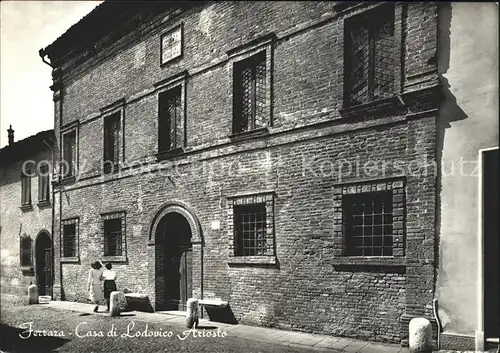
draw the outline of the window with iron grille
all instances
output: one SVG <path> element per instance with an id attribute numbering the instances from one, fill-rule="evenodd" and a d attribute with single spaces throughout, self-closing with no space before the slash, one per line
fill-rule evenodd
<path id="1" fill-rule="evenodd" d="M 68 132 L 63 135 L 63 159 L 64 163 L 62 163 L 62 170 L 61 170 L 63 178 L 67 178 L 75 176 L 76 162 L 76 129 Z"/>
<path id="2" fill-rule="evenodd" d="M 107 214 L 102 216 L 102 222 L 103 240 L 104 256 L 121 256 L 125 255 L 125 215 L 122 211 L 118 213 Z"/>
<path id="3" fill-rule="evenodd" d="M 22 235 L 20 239 L 20 266 L 23 267 L 30 267 L 33 265 L 32 252 L 32 238 L 26 235 Z"/>
<path id="4" fill-rule="evenodd" d="M 259 204 L 247 205 L 234 205 L 235 239 L 235 256 L 251 256 L 266 255 L 267 251 L 266 236 L 267 238 L 266 223 L 266 206 L 264 202 Z"/>
<path id="5" fill-rule="evenodd" d="M 345 20 L 345 40 L 344 71 L 345 106 L 351 106 L 366 103 L 370 101 L 389 97 L 394 94 L 394 81 L 395 53 L 394 48 L 395 44 L 394 37 L 394 5 L 385 5 Z"/>
<path id="6" fill-rule="evenodd" d="M 347 255 L 354 256 L 393 256 L 393 197 L 391 191 L 382 191 L 349 195 L 344 195 L 342 199 L 343 217 L 343 223 L 346 240 L 346 245 Z"/>
<path id="7" fill-rule="evenodd" d="M 245 261 L 255 260 L 256 261 L 268 261 L 275 256 L 274 207 L 274 192 L 270 191 L 256 194 L 250 194 L 228 197 L 227 208 L 228 215 L 227 224 L 227 231 L 229 243 L 229 256 L 233 261 L 235 257 Z"/>
<path id="8" fill-rule="evenodd" d="M 24 172 L 21 173 L 21 193 L 22 191 L 21 200 L 22 206 L 26 206 L 31 205 L 31 173 L 28 169 L 28 171 Z"/>
<path id="9" fill-rule="evenodd" d="M 181 95 L 182 89 L 181 85 L 159 94 L 159 126 L 158 145 L 159 153 L 166 152 L 182 146 L 184 145 L 184 124 L 181 103 L 182 105 Z"/>
<path id="10" fill-rule="evenodd" d="M 118 112 L 104 118 L 104 172 L 106 173 L 114 171 L 120 160 L 120 150 L 121 114 L 122 113 Z"/>
<path id="11" fill-rule="evenodd" d="M 38 190 L 38 198 L 39 202 L 49 201 L 49 167 L 46 163 L 40 166 L 39 178 L 38 181 L 39 185 Z"/>
<path id="12" fill-rule="evenodd" d="M 78 225 L 76 220 L 67 220 L 63 221 L 62 230 L 62 257 L 78 257 L 78 249 L 77 245 L 78 245 L 77 233 Z"/>
<path id="13" fill-rule="evenodd" d="M 268 115 L 267 102 L 266 56 L 266 55 L 264 51 L 233 64 L 233 105 L 233 133 L 239 133 L 253 130 L 267 126 Z"/>

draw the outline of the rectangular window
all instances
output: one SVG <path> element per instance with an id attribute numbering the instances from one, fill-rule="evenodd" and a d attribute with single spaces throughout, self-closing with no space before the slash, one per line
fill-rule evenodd
<path id="1" fill-rule="evenodd" d="M 71 130 L 73 131 L 68 132 L 63 135 L 63 156 L 62 171 L 62 177 L 67 178 L 75 176 L 76 166 L 76 130 Z"/>
<path id="2" fill-rule="evenodd" d="M 267 251 L 266 236 L 267 238 L 266 221 L 266 203 L 258 203 L 260 204 L 244 205 L 234 205 L 235 239 L 235 256 L 251 256 L 266 255 Z"/>
<path id="3" fill-rule="evenodd" d="M 63 257 L 77 257 L 77 224 L 75 223 L 63 224 Z"/>
<path id="4" fill-rule="evenodd" d="M 112 257 L 119 256 L 126 256 L 125 247 L 125 236 L 126 218 L 125 212 L 117 212 L 101 215 L 102 219 L 101 228 L 103 236 L 103 255 Z"/>
<path id="5" fill-rule="evenodd" d="M 46 164 L 40 166 L 40 169 L 38 183 L 39 183 L 38 188 L 38 198 L 39 202 L 45 202 L 49 201 L 49 166 Z"/>
<path id="6" fill-rule="evenodd" d="M 348 195 L 344 195 L 342 199 L 343 221 L 348 256 L 393 256 L 393 198 L 392 191 L 381 191 Z"/>
<path id="7" fill-rule="evenodd" d="M 32 240 L 29 236 L 23 235 L 20 239 L 20 266 L 23 267 L 30 267 L 33 265 L 32 260 Z"/>
<path id="8" fill-rule="evenodd" d="M 181 86 L 178 86 L 169 90 L 159 94 L 159 137 L 158 148 L 160 153 L 169 151 L 179 147 L 183 147 L 184 143 L 184 125 L 181 102 L 181 94 L 182 90 Z"/>
<path id="9" fill-rule="evenodd" d="M 121 219 L 111 219 L 104 221 L 104 256 L 122 256 L 122 240 L 121 223 Z"/>
<path id="10" fill-rule="evenodd" d="M 386 5 L 349 18 L 345 22 L 345 51 L 344 60 L 345 66 L 344 71 L 345 105 L 350 106 L 366 103 L 375 100 L 389 97 L 394 94 L 394 70 L 395 64 L 394 45 L 394 5 Z"/>
<path id="11" fill-rule="evenodd" d="M 233 122 L 233 133 L 239 133 L 253 130 L 267 126 L 268 117 L 267 96 L 266 61 L 266 52 L 264 51 L 233 64 Z"/>
<path id="12" fill-rule="evenodd" d="M 26 206 L 31 205 L 31 177 L 29 176 L 31 173 L 30 171 L 26 171 L 26 173 L 22 173 L 21 176 L 21 190 L 22 194 L 21 196 L 22 206 Z"/>
<path id="13" fill-rule="evenodd" d="M 106 173 L 114 171 L 120 160 L 120 139 L 121 123 L 120 119 L 122 114 L 118 112 L 104 118 L 104 172 Z"/>

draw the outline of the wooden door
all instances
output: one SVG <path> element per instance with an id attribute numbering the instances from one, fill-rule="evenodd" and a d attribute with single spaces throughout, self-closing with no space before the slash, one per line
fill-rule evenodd
<path id="1" fill-rule="evenodd" d="M 43 271 L 45 290 L 45 295 L 53 296 L 52 295 L 52 250 L 51 248 L 48 248 L 44 249 L 44 266 Z"/>
<path id="2" fill-rule="evenodd" d="M 179 296 L 180 298 L 178 306 L 178 310 L 185 311 L 186 309 L 186 303 L 188 299 L 192 297 L 192 248 L 185 248 L 182 252 L 180 259 L 179 274 L 179 287 L 180 291 Z"/>

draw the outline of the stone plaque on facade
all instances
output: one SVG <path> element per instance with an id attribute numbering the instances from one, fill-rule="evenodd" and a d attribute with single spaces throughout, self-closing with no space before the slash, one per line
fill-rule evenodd
<path id="1" fill-rule="evenodd" d="M 182 46 L 183 42 L 182 29 L 182 25 L 180 25 L 165 33 L 161 37 L 161 64 L 164 64 L 182 55 Z"/>

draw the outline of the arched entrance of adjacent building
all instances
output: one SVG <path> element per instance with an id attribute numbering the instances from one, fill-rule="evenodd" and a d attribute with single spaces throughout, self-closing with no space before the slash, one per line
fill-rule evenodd
<path id="1" fill-rule="evenodd" d="M 155 237 L 155 304 L 156 310 L 185 310 L 186 300 L 192 296 L 192 234 L 191 227 L 187 219 L 180 213 L 174 211 L 169 212 L 162 216 L 156 228 Z"/>
<path id="2" fill-rule="evenodd" d="M 36 239 L 35 250 L 36 272 L 36 281 L 38 289 L 39 295 L 45 295 L 52 296 L 53 276 L 53 269 L 52 246 L 52 242 L 49 233 L 46 231 L 41 231 L 38 235 Z"/>

